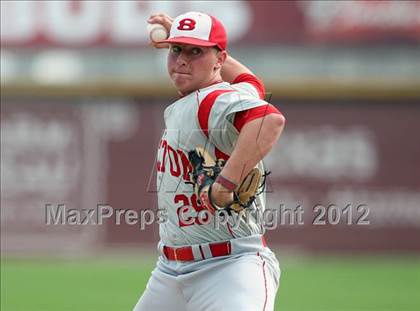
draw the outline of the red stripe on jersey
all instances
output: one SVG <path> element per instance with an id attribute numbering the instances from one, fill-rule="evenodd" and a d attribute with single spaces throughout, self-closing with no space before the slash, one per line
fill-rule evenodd
<path id="1" fill-rule="evenodd" d="M 245 82 L 249 83 L 255 87 L 261 99 L 264 99 L 265 95 L 265 88 L 263 82 L 255 76 L 251 74 L 247 73 L 243 73 L 236 77 L 232 83 L 233 84 L 244 82 Z"/>
<path id="2" fill-rule="evenodd" d="M 224 93 L 228 92 L 232 92 L 234 90 L 217 90 L 210 93 L 204 98 L 200 104 L 198 111 L 198 118 L 200 126 L 204 134 L 208 137 L 208 123 L 211 110 L 218 96 Z"/>
<path id="3" fill-rule="evenodd" d="M 242 111 L 236 113 L 235 115 L 234 124 L 235 128 L 239 131 L 241 131 L 242 127 L 247 123 L 258 118 L 260 118 L 272 113 L 278 114 L 282 114 L 281 113 L 277 108 L 270 104 L 265 105 L 257 107 Z"/>
<path id="4" fill-rule="evenodd" d="M 198 118 L 201 129 L 206 136 L 207 138 L 208 136 L 208 123 L 211 110 L 218 96 L 224 93 L 228 92 L 232 92 L 234 90 L 217 90 L 208 94 L 202 101 L 199 106 L 198 113 Z M 229 156 L 221 151 L 215 147 L 215 154 L 216 158 L 220 159 L 219 158 L 223 159 L 227 161 L 229 158 Z"/>

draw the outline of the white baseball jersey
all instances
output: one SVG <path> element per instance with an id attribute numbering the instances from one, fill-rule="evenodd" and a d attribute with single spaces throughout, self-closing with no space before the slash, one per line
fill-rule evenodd
<path id="1" fill-rule="evenodd" d="M 212 157 L 217 158 L 224 155 L 231 155 L 239 134 L 234 125 L 235 113 L 269 104 L 260 98 L 257 90 L 252 84 L 245 82 L 230 85 L 226 82 L 221 82 L 198 90 L 181 98 L 166 108 L 164 114 L 165 130 L 158 148 L 157 163 L 157 183 L 158 207 L 165 210 L 168 217 L 167 221 L 160 224 L 160 237 L 163 244 L 172 246 L 197 244 L 218 241 L 222 241 L 264 233 L 264 228 L 256 212 L 261 214 L 265 207 L 265 192 L 259 194 L 250 209 L 252 213 L 247 217 L 238 218 L 238 214 L 234 213 L 229 218 L 228 224 L 222 225 L 216 229 L 213 217 L 206 218 L 204 214 L 199 212 L 203 209 L 198 202 L 192 186 L 189 174 L 192 168 L 188 160 L 188 152 L 199 146 L 205 147 Z M 262 161 L 258 167 L 264 172 Z M 233 226 L 239 222 L 239 226 Z"/>

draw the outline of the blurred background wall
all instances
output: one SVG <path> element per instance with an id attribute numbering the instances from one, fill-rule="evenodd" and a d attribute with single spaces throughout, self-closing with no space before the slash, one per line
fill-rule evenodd
<path id="1" fill-rule="evenodd" d="M 269 208 L 281 210 L 302 207 L 304 225 L 288 222 L 266 233 L 270 244 L 286 249 L 307 252 L 343 251 L 359 252 L 420 251 L 420 47 L 420 3 L 416 1 L 219 1 L 167 1 L 1 1 L 1 255 L 54 254 L 86 254 L 112 248 L 154 246 L 158 239 L 158 226 L 154 224 L 141 231 L 138 225 L 117 224 L 111 219 L 100 225 L 45 225 L 45 204 L 65 204 L 69 209 L 93 209 L 99 204 L 106 204 L 116 209 L 142 210 L 156 207 L 155 157 L 163 127 L 163 110 L 178 97 L 166 74 L 166 50 L 155 50 L 148 46 L 146 20 L 151 13 L 162 11 L 172 16 L 188 11 L 203 11 L 217 16 L 226 26 L 229 38 L 229 53 L 250 67 L 266 83 L 267 99 L 284 113 L 288 121 L 284 134 L 265 162 L 271 172 L 267 189 Z M 313 225 L 317 217 L 327 221 L 325 225 Z"/>

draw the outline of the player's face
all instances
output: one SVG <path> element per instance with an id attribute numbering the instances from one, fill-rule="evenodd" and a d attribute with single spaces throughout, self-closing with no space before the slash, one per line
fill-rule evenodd
<path id="1" fill-rule="evenodd" d="M 220 69 L 226 57 L 226 52 L 217 51 L 214 47 L 206 47 L 184 44 L 171 44 L 168 56 L 168 72 L 172 80 L 179 92 L 185 95 L 196 90 L 210 85 L 221 79 L 220 74 Z"/>

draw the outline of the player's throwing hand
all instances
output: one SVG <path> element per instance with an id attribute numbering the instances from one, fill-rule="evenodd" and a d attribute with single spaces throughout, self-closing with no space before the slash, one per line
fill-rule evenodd
<path id="1" fill-rule="evenodd" d="M 166 30 L 169 35 L 169 33 L 172 25 L 173 19 L 168 15 L 164 13 L 155 13 L 157 14 L 152 14 L 147 21 L 148 23 L 153 24 L 161 24 Z M 159 49 L 164 48 L 169 48 L 169 44 L 167 43 L 161 43 L 155 42 L 151 40 L 150 45 L 154 47 Z"/>

